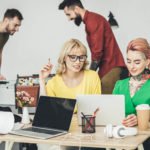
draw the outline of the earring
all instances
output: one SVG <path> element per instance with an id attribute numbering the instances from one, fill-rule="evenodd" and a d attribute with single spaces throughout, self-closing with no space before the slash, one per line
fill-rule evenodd
<path id="1" fill-rule="evenodd" d="M 150 71 L 148 66 L 146 66 L 144 72 L 146 74 L 150 74 Z"/>
<path id="2" fill-rule="evenodd" d="M 148 79 L 150 79 L 150 70 L 148 66 L 146 66 L 144 70 L 144 74 L 142 75 L 145 80 Z"/>
<path id="3" fill-rule="evenodd" d="M 146 66 L 146 70 L 147 68 L 149 70 L 148 66 Z"/>

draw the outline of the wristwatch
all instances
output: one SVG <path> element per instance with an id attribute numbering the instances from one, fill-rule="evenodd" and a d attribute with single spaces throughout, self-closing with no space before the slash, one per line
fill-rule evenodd
<path id="1" fill-rule="evenodd" d="M 96 71 L 99 65 L 99 62 L 97 61 L 92 61 L 90 67 L 91 70 L 95 70 Z"/>

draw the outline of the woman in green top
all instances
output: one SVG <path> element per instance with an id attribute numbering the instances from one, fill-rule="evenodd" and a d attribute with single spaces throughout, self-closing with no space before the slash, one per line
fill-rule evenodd
<path id="1" fill-rule="evenodd" d="M 127 60 L 126 64 L 130 74 L 130 77 L 126 79 L 118 81 L 115 86 L 114 91 L 113 89 L 113 94 L 124 94 L 125 96 L 125 107 L 126 117 L 123 121 L 123 124 L 126 126 L 132 126 L 137 125 L 137 123 L 136 112 L 135 107 L 140 104 L 150 104 L 150 93 L 149 95 L 150 79 L 149 69 L 150 67 L 150 47 L 146 39 L 140 38 L 139 38 L 130 42 L 127 48 Z"/>
<path id="2" fill-rule="evenodd" d="M 113 94 L 121 94 L 125 95 L 125 107 L 126 117 L 123 121 L 122 124 L 128 127 L 131 127 L 137 125 L 136 109 L 135 109 L 137 105 L 142 104 L 150 104 L 150 92 L 149 94 L 150 88 L 150 70 L 149 72 L 150 66 L 150 47 L 146 39 L 141 38 L 137 38 L 137 39 L 131 41 L 128 46 L 127 49 L 127 60 L 126 64 L 130 74 L 130 77 L 126 79 L 118 81 L 115 86 L 113 92 Z M 150 139 L 149 139 L 146 141 L 148 145 L 146 146 L 144 143 L 145 150 L 150 146 Z"/>

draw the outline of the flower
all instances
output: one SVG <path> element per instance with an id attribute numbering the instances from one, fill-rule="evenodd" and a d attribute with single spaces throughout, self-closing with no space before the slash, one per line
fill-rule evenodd
<path id="1" fill-rule="evenodd" d="M 34 101 L 34 97 L 31 97 L 29 93 L 25 91 L 17 91 L 16 94 L 16 99 L 19 107 L 23 107 L 27 106 L 33 102 Z"/>

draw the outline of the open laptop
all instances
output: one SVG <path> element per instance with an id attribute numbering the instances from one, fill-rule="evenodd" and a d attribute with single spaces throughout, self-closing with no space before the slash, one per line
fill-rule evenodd
<path id="1" fill-rule="evenodd" d="M 26 136 L 43 139 L 52 138 L 52 137 L 68 133 L 72 118 L 76 102 L 76 100 L 74 99 L 61 98 L 55 97 L 41 96 L 39 99 L 38 105 L 36 111 L 33 122 L 32 127 L 22 129 L 13 131 L 11 131 L 11 134 L 14 134 Z"/>
<path id="2" fill-rule="evenodd" d="M 99 108 L 99 110 L 96 114 L 96 123 L 95 121 L 96 126 L 103 125 L 111 124 L 114 125 L 120 125 L 125 117 L 125 99 L 124 95 L 79 95 L 76 97 L 77 101 L 78 113 L 77 111 L 78 119 L 78 124 L 81 125 L 81 117 L 82 117 L 81 113 L 82 111 L 84 115 L 93 115 L 95 110 L 98 108 Z"/>

